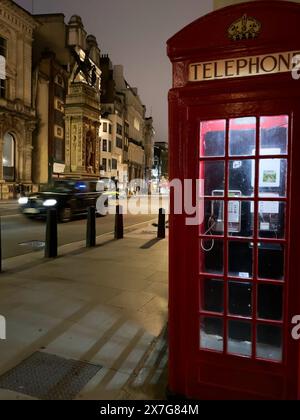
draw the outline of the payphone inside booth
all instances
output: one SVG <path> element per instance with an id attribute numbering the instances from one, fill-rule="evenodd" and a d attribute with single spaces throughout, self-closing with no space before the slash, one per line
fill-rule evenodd
<path id="1" fill-rule="evenodd" d="M 300 56 L 300 39 L 297 35 L 300 16 L 300 4 L 283 1 L 261 1 L 246 3 L 221 9 L 195 21 L 168 41 L 168 53 L 173 65 L 173 87 L 169 95 L 170 123 L 170 178 L 183 181 L 190 178 L 195 186 L 200 217 L 196 224 L 187 223 L 188 214 L 175 213 L 174 194 L 171 201 L 170 228 L 170 273 L 169 336 L 170 342 L 169 387 L 171 393 L 195 399 L 300 399 L 300 344 L 292 335 L 292 318 L 300 312 L 300 267 L 299 263 L 300 227 L 298 220 L 300 212 L 299 190 L 300 168 L 297 156 L 300 152 L 300 81 L 293 76 L 295 57 Z"/>

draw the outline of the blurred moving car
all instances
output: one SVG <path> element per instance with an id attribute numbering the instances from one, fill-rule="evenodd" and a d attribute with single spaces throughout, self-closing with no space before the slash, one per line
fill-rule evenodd
<path id="1" fill-rule="evenodd" d="M 32 218 L 45 218 L 47 214 L 47 210 L 53 208 L 57 209 L 59 222 L 68 222 L 75 216 L 86 214 L 88 207 L 96 205 L 98 199 L 104 192 L 105 187 L 103 181 L 91 180 L 61 180 L 59 181 L 55 181 L 53 185 L 43 188 L 41 192 L 29 195 L 28 197 L 22 197 L 19 199 L 20 211 L 26 216 Z"/>

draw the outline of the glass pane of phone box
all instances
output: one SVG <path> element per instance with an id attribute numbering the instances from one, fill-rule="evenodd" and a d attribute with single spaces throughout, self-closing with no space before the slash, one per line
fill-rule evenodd
<path id="1" fill-rule="evenodd" d="M 221 352 L 223 351 L 224 343 L 224 323 L 223 319 L 211 317 L 201 317 L 200 322 L 200 349 L 212 350 L 216 351 Z"/>
<path id="2" fill-rule="evenodd" d="M 253 235 L 255 207 L 253 199 L 254 185 L 255 162 L 251 160 L 229 161 L 229 187 L 228 196 L 233 198 L 228 204 L 228 236 L 249 237 L 249 241 L 229 244 L 229 276 L 251 278 L 253 274 L 253 243 L 250 239 Z M 275 200 L 267 202 L 262 198 L 259 204 L 258 225 L 260 238 L 281 239 L 284 235 L 285 215 L 284 206 L 278 200 L 285 190 L 285 176 L 283 172 L 281 177 L 276 178 L 277 186 L 272 182 L 269 187 L 265 182 L 264 187 L 264 196 Z M 220 166 L 221 172 L 213 165 L 205 165 L 205 193 L 211 197 L 204 206 L 206 226 L 206 231 L 200 230 L 201 235 L 209 229 L 208 234 L 224 236 L 224 230 L 224 194 L 224 181 L 223 162 L 214 162 Z M 220 241 L 210 241 L 202 250 L 205 255 L 204 260 L 205 272 L 214 273 L 223 273 L 223 247 Z M 269 266 L 273 260 L 272 279 L 283 279 L 282 265 L 276 264 L 278 260 L 278 244 L 267 245 L 262 242 L 260 246 L 260 255 L 264 255 Z M 264 278 L 270 278 L 260 268 L 260 277 L 264 274 Z M 249 201 L 239 200 L 243 197 L 249 197 Z M 219 200 L 213 200 L 216 196 Z M 273 270 L 277 269 L 278 273 Z"/>

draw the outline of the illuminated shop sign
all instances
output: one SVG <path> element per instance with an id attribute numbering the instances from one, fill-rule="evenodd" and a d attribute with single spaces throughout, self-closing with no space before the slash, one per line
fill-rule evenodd
<path id="1" fill-rule="evenodd" d="M 189 68 L 189 82 L 198 82 L 232 78 L 254 76 L 279 73 L 292 72 L 296 66 L 296 61 L 295 56 L 299 55 L 300 51 L 287 52 L 256 56 L 230 59 L 198 63 L 191 64 Z"/>

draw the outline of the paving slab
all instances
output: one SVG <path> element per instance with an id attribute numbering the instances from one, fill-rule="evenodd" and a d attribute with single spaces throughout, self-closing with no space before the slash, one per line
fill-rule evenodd
<path id="1" fill-rule="evenodd" d="M 166 327 L 167 320 L 168 294 L 167 240 L 155 241 L 155 229 L 150 225 L 129 233 L 122 241 L 113 241 L 109 236 L 98 239 L 97 248 L 85 250 L 82 243 L 63 247 L 62 256 L 55 260 L 44 260 L 41 254 L 28 255 L 18 259 L 19 264 L 12 260 L 5 262 L 5 272 L 0 275 L 0 314 L 6 317 L 7 327 L 7 340 L 0 341 L 0 375 L 14 368 L 36 352 L 43 352 L 65 358 L 94 364 L 102 368 L 82 390 L 75 399 L 134 399 L 163 397 L 165 392 L 166 360 L 160 356 L 159 350 L 152 354 Z M 0 388 L 0 400 L 32 399 L 32 397 Z M 152 240 L 153 244 L 149 247 L 143 246 Z M 142 379 L 151 377 L 151 381 Z M 158 359 L 162 359 L 158 366 Z"/>

